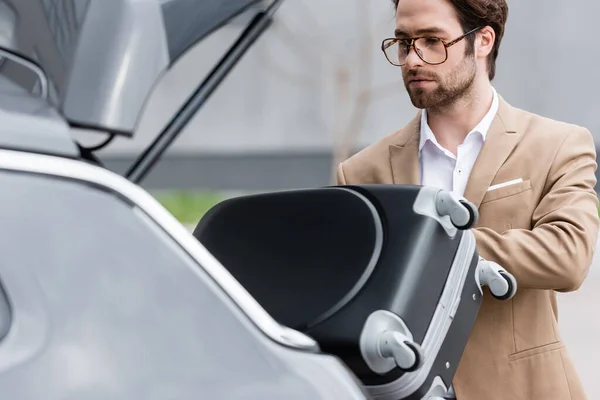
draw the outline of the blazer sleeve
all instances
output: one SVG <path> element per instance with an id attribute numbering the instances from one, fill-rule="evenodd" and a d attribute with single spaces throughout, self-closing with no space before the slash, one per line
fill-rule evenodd
<path id="1" fill-rule="evenodd" d="M 339 185 L 343 185 L 347 184 L 346 181 L 342 163 L 341 163 L 339 164 L 338 164 L 336 172 L 336 184 Z"/>
<path id="2" fill-rule="evenodd" d="M 548 173 L 544 195 L 533 213 L 531 230 L 512 229 L 500 234 L 488 228 L 473 228 L 479 254 L 484 258 L 497 263 L 514 275 L 520 288 L 543 289 L 565 292 L 577 290 L 586 278 L 593 258 L 599 226 L 598 200 L 594 187 L 596 183 L 595 171 L 597 167 L 595 146 L 592 135 L 587 129 L 579 128 L 569 133 L 564 140 L 557 153 Z"/>

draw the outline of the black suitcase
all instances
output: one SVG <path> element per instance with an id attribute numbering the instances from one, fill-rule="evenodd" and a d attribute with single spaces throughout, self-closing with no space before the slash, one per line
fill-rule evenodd
<path id="1" fill-rule="evenodd" d="M 357 376 L 374 399 L 414 399 L 453 398 L 451 383 L 481 304 L 482 286 L 487 284 L 498 299 L 512 298 L 516 290 L 514 278 L 496 264 L 480 259 L 476 250 L 474 237 L 468 229 L 477 222 L 477 210 L 471 204 L 439 189 L 406 185 L 357 185 L 286 191 L 244 196 L 227 200 L 215 206 L 203 217 L 193 234 L 232 274 L 279 323 L 308 334 L 318 342 L 322 351 L 341 358 Z"/>

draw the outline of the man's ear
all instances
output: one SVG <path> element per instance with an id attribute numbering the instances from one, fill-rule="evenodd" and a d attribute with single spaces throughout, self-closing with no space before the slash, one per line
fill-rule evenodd
<path id="1" fill-rule="evenodd" d="M 495 32 L 490 26 L 485 26 L 478 32 L 477 39 L 475 43 L 476 54 L 480 58 L 486 58 L 492 52 L 496 37 Z"/>

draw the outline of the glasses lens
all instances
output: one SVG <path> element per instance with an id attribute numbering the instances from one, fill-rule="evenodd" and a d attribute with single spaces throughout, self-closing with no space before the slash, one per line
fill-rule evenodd
<path id="1" fill-rule="evenodd" d="M 446 59 L 446 49 L 442 41 L 437 38 L 420 38 L 415 41 L 414 46 L 416 51 L 421 59 L 427 63 L 434 64 L 443 63 Z M 409 41 L 397 39 L 387 39 L 383 44 L 383 49 L 388 60 L 388 61 L 394 65 L 401 66 L 405 64 L 411 48 Z"/>
<path id="2" fill-rule="evenodd" d="M 401 40 L 393 39 L 387 39 L 383 44 L 383 50 L 388 61 L 394 65 L 400 66 L 405 63 L 408 50 L 408 46 L 406 42 Z"/>
<path id="3" fill-rule="evenodd" d="M 416 47 L 421 57 L 425 62 L 433 64 L 440 63 L 444 62 L 446 58 L 446 49 L 443 43 L 440 39 L 436 38 L 419 38 L 415 43 L 415 47 Z"/>

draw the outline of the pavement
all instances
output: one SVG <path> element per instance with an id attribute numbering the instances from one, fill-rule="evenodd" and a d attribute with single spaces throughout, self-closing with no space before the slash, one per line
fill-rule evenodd
<path id="1" fill-rule="evenodd" d="M 580 289 L 570 293 L 559 294 L 558 298 L 559 308 L 559 324 L 563 338 L 574 361 L 584 385 L 587 395 L 590 400 L 600 399 L 600 370 L 598 362 L 600 361 L 600 239 L 596 246 L 595 257 L 588 276 Z"/>

